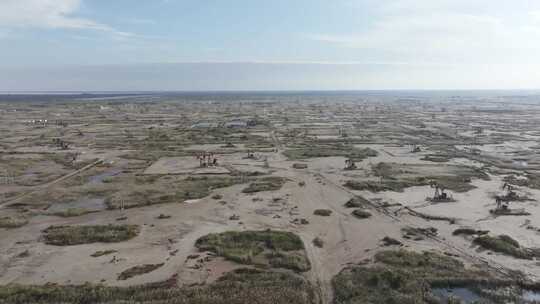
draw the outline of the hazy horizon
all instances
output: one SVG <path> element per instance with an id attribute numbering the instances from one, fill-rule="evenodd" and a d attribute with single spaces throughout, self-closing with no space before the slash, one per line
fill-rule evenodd
<path id="1" fill-rule="evenodd" d="M 0 42 L 4 46 L 0 52 L 0 91 L 137 91 L 340 90 L 375 90 L 540 89 L 540 3 L 524 0 L 508 1 L 422 0 L 387 1 L 357 0 L 324 1 L 320 0 L 273 1 L 269 2 L 239 0 L 232 3 L 218 1 L 163 0 L 146 2 L 90 0 L 2 0 L 0 4 Z"/>

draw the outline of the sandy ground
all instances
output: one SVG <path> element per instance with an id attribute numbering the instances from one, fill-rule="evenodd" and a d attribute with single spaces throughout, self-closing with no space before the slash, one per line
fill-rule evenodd
<path id="1" fill-rule="evenodd" d="M 348 265 L 370 259 L 377 251 L 387 249 L 380 241 L 386 236 L 401 240 L 405 248 L 413 250 L 434 250 L 455 254 L 466 263 L 483 265 L 504 273 L 509 269 L 522 271 L 534 279 L 540 279 L 540 270 L 534 260 L 523 260 L 479 250 L 471 244 L 471 239 L 451 235 L 455 229 L 464 226 L 490 231 L 494 234 L 508 234 L 526 247 L 540 247 L 540 238 L 537 231 L 525 228 L 529 225 L 540 228 L 540 191 L 523 188 L 518 189 L 519 194 L 526 195 L 534 201 L 513 203 L 512 207 L 526 209 L 532 215 L 523 217 L 506 216 L 494 217 L 488 212 L 494 205 L 493 195 L 501 192 L 503 175 L 492 174 L 489 181 L 475 179 L 471 182 L 477 188 L 464 193 L 451 193 L 456 202 L 431 204 L 425 200 L 434 193 L 430 186 L 408 188 L 401 192 L 380 192 L 352 191 L 342 186 L 345 181 L 353 179 L 375 180 L 370 167 L 380 162 L 413 165 L 420 169 L 409 174 L 418 175 L 429 173 L 454 174 L 456 166 L 483 167 L 485 163 L 467 158 L 454 158 L 443 164 L 420 160 L 424 156 L 437 152 L 437 148 L 423 147 L 421 153 L 411 153 L 410 139 L 425 139 L 427 135 L 397 135 L 393 133 L 404 130 L 431 130 L 436 141 L 446 144 L 459 136 L 476 136 L 453 114 L 436 114 L 450 122 L 429 123 L 426 128 L 419 127 L 416 121 L 403 122 L 404 115 L 383 113 L 379 108 L 370 115 L 372 128 L 350 136 L 356 147 L 375 149 L 379 155 L 357 163 L 358 170 L 343 171 L 345 157 L 329 157 L 290 162 L 280 152 L 256 153 L 257 159 L 245 159 L 246 152 L 219 155 L 220 167 L 201 171 L 194 157 L 163 157 L 151 162 L 137 174 L 227 174 L 232 171 L 257 172 L 285 177 L 288 181 L 280 191 L 243 194 L 244 184 L 215 190 L 208 197 L 188 202 L 181 201 L 126 210 L 105 211 L 72 218 L 45 216 L 32 217 L 27 225 L 13 230 L 0 229 L 0 283 L 43 284 L 50 282 L 62 284 L 103 283 L 120 287 L 164 280 L 177 274 L 181 285 L 209 282 L 239 266 L 215 257 L 199 262 L 205 255 L 194 248 L 195 241 L 206 234 L 234 230 L 252 230 L 271 229 L 291 231 L 298 234 L 304 242 L 313 269 L 305 274 L 319 289 L 322 297 L 328 302 L 332 299 L 331 278 Z M 61 247 L 46 245 L 40 240 L 41 231 L 51 225 L 115 224 L 124 223 L 142 225 L 141 235 L 129 241 L 110 244 L 93 244 Z M 302 108 L 307 114 L 296 118 L 298 122 L 285 122 L 279 119 L 288 109 L 270 109 L 266 117 L 272 122 L 272 133 L 267 129 L 254 130 L 252 134 L 272 139 L 281 152 L 298 140 L 276 135 L 278 131 L 311 129 L 310 134 L 321 140 L 338 140 L 337 128 L 365 122 L 341 113 L 327 113 L 325 117 L 345 117 L 346 122 L 329 122 Z M 131 151 L 131 147 L 103 148 L 123 132 L 118 130 L 106 140 L 99 135 L 111 129 L 112 123 L 103 122 L 85 130 L 85 134 L 92 143 L 86 146 L 79 142 L 72 148 L 88 160 L 97 158 L 112 162 L 112 168 L 123 167 L 120 156 Z M 112 117 L 111 122 L 126 117 L 148 121 L 144 128 L 126 123 L 136 142 L 147 135 L 148 128 L 170 128 L 191 124 L 168 114 L 164 109 L 160 116 L 166 124 L 155 123 L 154 116 L 138 114 L 136 106 Z M 494 157 L 515 157 L 512 152 L 528 151 L 534 154 L 536 133 L 527 134 L 507 132 L 510 139 L 482 146 L 485 153 L 492 153 Z M 27 133 L 37 136 L 40 130 L 24 124 L 9 141 L 11 151 L 34 153 L 50 152 L 50 146 L 15 145 Z M 344 204 L 355 195 L 362 195 L 374 203 L 368 209 L 374 216 L 363 220 L 355 218 Z M 150 273 L 122 281 L 116 280 L 119 273 L 134 265 L 166 263 L 162 267 Z M 417 241 L 402 238 L 403 227 L 436 227 L 439 236 Z M 457 223 L 451 224 L 446 221 L 430 221 L 410 214 L 404 207 L 426 214 L 457 218 Z M 188 144 L 183 149 L 202 150 L 222 149 L 220 144 Z M 100 250 L 118 250 L 113 254 L 95 258 L 89 255 Z M 313 215 L 315 209 L 331 209 L 333 215 L 326 217 Z M 318 248 L 311 243 L 316 236 L 324 240 L 324 248 Z M 299 162 L 307 163 L 308 169 L 292 169 L 292 165 Z M 414 114 L 423 121 L 432 113 Z M 400 205 L 382 209 L 378 204 L 385 203 Z M 91 107 L 96 119 L 104 113 Z M 297 219 L 307 219 L 309 224 L 299 225 Z M 169 219 L 156 219 L 161 214 L 171 215 Z M 3 185 L 0 193 L 14 190 Z M 206 116 L 194 110 L 195 119 Z M 525 137 L 526 141 L 514 141 L 517 136 Z M 510 115 L 499 115 L 500 119 L 511 119 Z M 2 215 L 11 212 L 0 207 Z M 26 258 L 19 255 L 26 251 L 30 254 Z M 217 194 L 223 196 L 218 200 L 211 198 Z M 464 147 L 457 141 L 452 147 Z M 231 220 L 231 215 L 237 215 L 239 220 Z M 385 115 L 389 116 L 388 120 L 378 120 Z M 41 187 L 23 188 L 34 191 Z M 244 144 L 237 144 L 237 148 L 244 149 Z M 484 136 L 489 136 L 489 130 L 484 130 Z M 127 216 L 125 222 L 116 220 Z M 355 142 L 365 138 L 365 143 Z"/>

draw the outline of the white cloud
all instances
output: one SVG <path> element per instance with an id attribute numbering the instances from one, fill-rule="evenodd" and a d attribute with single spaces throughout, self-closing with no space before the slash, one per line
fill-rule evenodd
<path id="1" fill-rule="evenodd" d="M 373 22 L 363 29 L 346 34 L 324 33 L 308 35 L 309 39 L 328 43 L 343 47 L 374 51 L 385 53 L 389 61 L 421 62 L 435 62 L 461 64 L 478 63 L 500 63 L 505 64 L 520 63 L 533 63 L 540 64 L 540 10 L 530 11 L 532 5 L 527 6 L 519 0 L 515 6 L 507 6 L 503 4 L 499 7 L 493 5 L 492 1 L 481 0 L 477 1 L 453 0 L 428 1 L 422 0 L 402 0 L 398 1 L 381 1 L 377 6 Z"/>
<path id="2" fill-rule="evenodd" d="M 107 25 L 89 19 L 77 17 L 76 13 L 78 12 L 81 6 L 81 0 L 0 0 L 0 28 L 25 28 L 82 29 L 102 31 L 125 37 L 133 35 L 126 32 L 119 31 Z"/>

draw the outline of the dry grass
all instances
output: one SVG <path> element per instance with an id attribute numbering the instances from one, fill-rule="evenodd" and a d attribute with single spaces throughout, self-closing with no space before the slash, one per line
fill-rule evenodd
<path id="1" fill-rule="evenodd" d="M 288 273 L 263 271 L 251 269 L 240 269 L 226 274 L 215 282 L 206 286 L 177 288 L 175 279 L 159 283 L 128 287 L 109 287 L 101 285 L 60 286 L 56 285 L 34 286 L 10 285 L 0 287 L 0 304 L 55 304 L 59 303 L 68 304 L 88 304 L 92 303 L 109 304 L 125 304 L 129 303 L 148 304 L 238 304 L 250 303 L 267 304 L 316 304 L 316 296 L 313 288 L 304 278 Z"/>
<path id="2" fill-rule="evenodd" d="M 366 219 L 371 217 L 373 215 L 369 212 L 361 209 L 357 209 L 353 211 L 352 214 L 353 215 L 357 218 L 362 219 Z"/>
<path id="3" fill-rule="evenodd" d="M 280 177 L 265 177 L 253 182 L 246 188 L 241 191 L 244 193 L 253 193 L 265 191 L 276 191 L 282 188 L 286 181 L 284 178 Z"/>
<path id="4" fill-rule="evenodd" d="M 310 269 L 310 264 L 305 254 L 304 245 L 301 239 L 293 233 L 267 230 L 263 231 L 226 232 L 218 234 L 211 234 L 198 239 L 195 246 L 202 251 L 210 251 L 238 263 L 266 267 L 285 268 L 300 272 L 306 271 Z"/>
<path id="5" fill-rule="evenodd" d="M 125 241 L 133 238 L 137 236 L 139 232 L 139 227 L 136 225 L 97 225 L 93 226 L 51 226 L 43 231 L 43 238 L 45 243 L 50 245 L 63 246 L 94 243 L 98 242 L 109 243 Z"/>
<path id="6" fill-rule="evenodd" d="M 163 266 L 164 262 L 159 264 L 148 264 L 136 266 L 132 267 L 121 272 L 118 276 L 118 280 L 126 280 L 133 277 L 142 275 L 148 273 L 149 273 Z"/>
<path id="7" fill-rule="evenodd" d="M 27 224 L 28 220 L 24 218 L 14 217 L 2 217 L 4 218 L 0 218 L 0 228 L 13 229 L 21 227 Z"/>
<path id="8" fill-rule="evenodd" d="M 418 253 L 402 250 L 397 251 L 383 251 L 375 254 L 375 263 L 371 266 L 355 266 L 344 269 L 332 280 L 334 291 L 334 303 L 347 304 L 365 303 L 380 304 L 394 303 L 417 304 L 446 304 L 447 302 L 437 298 L 431 292 L 433 288 L 441 288 L 460 287 L 472 289 L 482 297 L 481 303 L 514 303 L 521 294 L 519 287 L 522 283 L 515 281 L 503 281 L 492 275 L 476 269 L 465 268 L 463 263 L 453 258 L 444 255 L 431 252 Z"/>

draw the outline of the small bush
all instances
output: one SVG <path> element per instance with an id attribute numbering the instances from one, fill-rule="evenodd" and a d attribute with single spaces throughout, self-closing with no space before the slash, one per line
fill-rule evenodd
<path id="1" fill-rule="evenodd" d="M 116 250 L 105 250 L 103 251 L 98 251 L 92 254 L 91 253 L 91 257 L 99 257 L 115 253 L 118 251 Z"/>
<path id="2" fill-rule="evenodd" d="M 324 242 L 321 238 L 317 237 L 312 240 L 314 241 L 312 241 L 315 246 L 319 248 L 323 248 L 324 244 Z"/>
<path id="3" fill-rule="evenodd" d="M 484 235 L 489 233 L 489 231 L 487 230 L 478 230 L 470 228 L 459 228 L 455 230 L 454 230 L 452 234 L 456 236 L 459 235 Z"/>
<path id="4" fill-rule="evenodd" d="M 132 267 L 120 273 L 118 277 L 118 280 L 126 280 L 135 276 L 137 276 L 151 272 L 163 266 L 165 264 L 163 263 L 159 264 L 148 264 L 137 266 Z"/>
<path id="5" fill-rule="evenodd" d="M 361 209 L 357 209 L 353 211 L 352 214 L 353 215 L 358 218 L 361 219 L 366 219 L 371 217 L 373 215 L 369 212 Z"/>
<path id="6" fill-rule="evenodd" d="M 79 208 L 68 208 L 70 209 L 66 209 L 66 210 L 53 213 L 53 215 L 61 217 L 75 217 L 80 216 L 94 212 L 96 211 L 90 211 L 85 209 Z"/>
<path id="7" fill-rule="evenodd" d="M 253 193 L 265 191 L 275 191 L 281 189 L 282 187 L 285 183 L 285 179 L 280 177 L 267 177 L 258 180 L 252 183 L 246 188 L 241 191 L 244 193 Z"/>
<path id="8" fill-rule="evenodd" d="M 5 218 L 0 218 L 0 228 L 12 229 L 21 227 L 27 224 L 28 222 L 28 220 L 23 218 L 3 217 Z"/>
<path id="9" fill-rule="evenodd" d="M 534 253 L 532 250 L 528 250 L 524 248 L 521 248 L 519 242 L 510 237 L 506 235 L 502 235 L 494 237 L 488 235 L 484 235 L 478 237 L 474 239 L 473 243 L 478 245 L 485 249 L 509 255 L 517 258 L 524 259 L 531 259 L 534 257 Z"/>
<path id="10" fill-rule="evenodd" d="M 365 206 L 370 203 L 369 202 L 368 200 L 360 196 L 356 196 L 348 200 L 344 205 L 344 207 L 349 208 L 360 208 Z"/>
<path id="11" fill-rule="evenodd" d="M 381 240 L 384 246 L 391 246 L 395 245 L 399 246 L 404 245 L 400 241 L 390 237 L 386 236 Z"/>
<path id="12" fill-rule="evenodd" d="M 314 211 L 314 215 L 323 216 L 330 216 L 332 214 L 332 210 L 326 209 L 317 209 Z"/>

